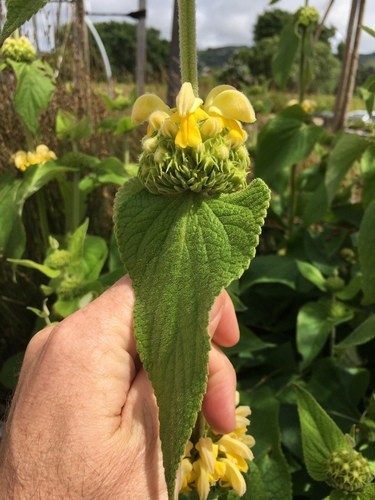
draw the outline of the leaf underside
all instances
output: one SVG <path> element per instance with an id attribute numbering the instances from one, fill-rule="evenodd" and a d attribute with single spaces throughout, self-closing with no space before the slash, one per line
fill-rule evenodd
<path id="1" fill-rule="evenodd" d="M 132 280 L 136 298 L 134 313 L 134 326 L 137 348 L 144 366 L 153 385 L 159 409 L 160 433 L 165 471 L 169 494 L 173 498 L 175 478 L 185 443 L 189 438 L 201 405 L 206 386 L 208 357 L 210 346 L 208 331 L 209 313 L 216 297 L 233 280 L 238 278 L 248 266 L 255 253 L 255 249 L 269 202 L 269 190 L 262 180 L 256 179 L 243 191 L 211 198 L 202 194 L 190 193 L 168 197 L 153 195 L 144 188 L 138 179 L 132 179 L 118 193 L 115 205 L 115 230 L 121 256 Z"/>

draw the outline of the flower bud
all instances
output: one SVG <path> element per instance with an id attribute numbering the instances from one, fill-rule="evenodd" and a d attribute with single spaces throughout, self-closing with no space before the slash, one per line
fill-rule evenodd
<path id="1" fill-rule="evenodd" d="M 373 475 L 369 463 L 360 453 L 353 449 L 345 449 L 332 453 L 327 465 L 327 477 L 326 482 L 331 486 L 338 490 L 350 493 L 360 493 L 373 479 Z"/>
<path id="2" fill-rule="evenodd" d="M 208 119 L 204 121 L 200 128 L 200 131 L 203 139 L 211 138 L 221 133 L 221 132 L 223 128 L 220 122 L 217 118 L 213 117 L 209 117 Z"/>

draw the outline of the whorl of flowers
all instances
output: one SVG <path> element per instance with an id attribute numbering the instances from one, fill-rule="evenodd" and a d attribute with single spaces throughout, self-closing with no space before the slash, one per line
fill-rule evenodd
<path id="1" fill-rule="evenodd" d="M 248 471 L 248 461 L 253 460 L 253 455 L 250 449 L 255 443 L 254 438 L 246 432 L 250 422 L 248 418 L 251 413 L 249 406 L 236 406 L 236 427 L 234 431 L 228 434 L 218 434 L 208 427 L 204 437 L 201 437 L 194 445 L 190 440 L 186 445 L 184 454 L 181 464 L 181 493 L 188 493 L 194 490 L 198 493 L 200 500 L 206 500 L 212 488 L 227 489 L 234 490 L 240 497 L 246 492 L 246 485 L 243 473 Z M 237 404 L 239 403 L 239 396 L 237 392 Z"/>
<path id="2" fill-rule="evenodd" d="M 326 482 L 333 487 L 338 490 L 350 493 L 360 493 L 373 479 L 373 475 L 368 461 L 360 453 L 353 449 L 345 449 L 332 453 L 327 465 L 327 477 Z"/>
<path id="3" fill-rule="evenodd" d="M 310 7 L 306 6 L 302 7 L 296 12 L 295 17 L 296 21 L 296 25 L 299 26 L 307 28 L 308 26 L 316 24 L 319 20 L 319 13 L 314 7 Z"/>
<path id="4" fill-rule="evenodd" d="M 149 191 L 156 194 L 174 194 L 185 191 L 202 192 L 213 194 L 237 191 L 245 187 L 250 163 L 248 152 L 244 144 L 248 135 L 240 122 L 250 123 L 255 121 L 254 111 L 249 101 L 244 94 L 227 85 L 218 86 L 211 90 L 205 101 L 195 96 L 191 84 L 185 81 L 176 99 L 176 107 L 171 109 L 156 95 L 146 94 L 138 98 L 133 107 L 132 120 L 136 123 L 148 122 L 147 133 L 143 140 L 143 152 L 140 158 L 139 177 Z"/>
<path id="5" fill-rule="evenodd" d="M 9 37 L 5 40 L 3 45 L 1 49 L 1 53 L 4 58 L 10 59 L 17 62 L 22 62 L 29 63 L 35 60 L 36 56 L 36 52 L 34 47 L 30 41 L 26 37 L 22 36 L 18 38 Z"/>
<path id="6" fill-rule="evenodd" d="M 38 145 L 35 151 L 28 151 L 20 150 L 13 154 L 11 158 L 15 165 L 17 169 L 23 172 L 30 166 L 39 164 L 41 165 L 50 160 L 54 160 L 57 158 L 55 153 L 51 150 L 45 145 L 41 144 L 42 145 Z"/>

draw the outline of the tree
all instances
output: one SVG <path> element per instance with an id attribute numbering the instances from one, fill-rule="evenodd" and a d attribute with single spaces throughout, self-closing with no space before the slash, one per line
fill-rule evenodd
<path id="1" fill-rule="evenodd" d="M 135 61 L 136 49 L 136 26 L 131 23 L 110 21 L 111 22 L 98 23 L 95 25 L 101 37 L 107 51 L 112 68 L 114 76 L 119 79 L 134 79 L 136 60 Z M 147 78 L 151 81 L 163 81 L 168 67 L 169 47 L 169 42 L 160 38 L 160 32 L 153 28 L 147 30 L 146 44 L 147 58 L 147 68 L 146 72 Z"/>
<path id="2" fill-rule="evenodd" d="M 291 21 L 293 14 L 287 11 L 280 9 L 271 9 L 273 10 L 268 10 L 258 16 L 255 24 L 253 30 L 254 40 L 255 44 L 266 38 L 270 38 L 276 35 L 280 35 L 281 32 L 285 25 Z"/>

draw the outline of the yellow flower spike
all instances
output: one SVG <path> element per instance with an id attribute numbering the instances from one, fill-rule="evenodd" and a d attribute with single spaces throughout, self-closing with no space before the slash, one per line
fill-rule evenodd
<path id="1" fill-rule="evenodd" d="M 161 98 L 153 94 L 144 94 L 137 99 L 134 104 L 132 111 L 131 118 L 134 123 L 140 124 L 149 119 L 151 114 L 156 111 L 161 111 L 167 113 L 168 115 L 172 114 L 170 108 L 163 102 Z"/>
<path id="2" fill-rule="evenodd" d="M 208 114 L 216 114 L 229 119 L 237 120 L 242 122 L 251 123 L 255 121 L 255 112 L 250 102 L 244 94 L 232 88 L 228 88 L 228 86 L 219 86 L 219 90 L 213 89 L 209 95 L 204 108 Z"/>

